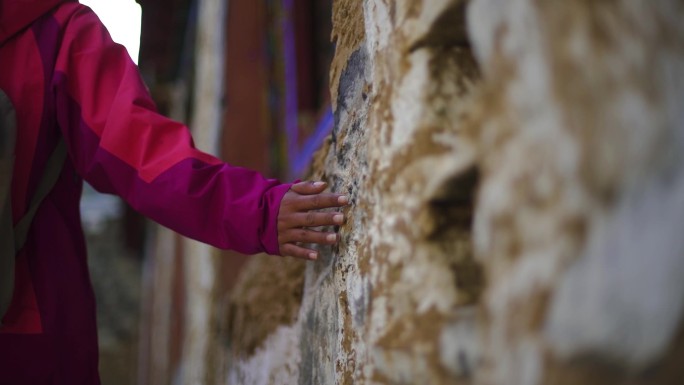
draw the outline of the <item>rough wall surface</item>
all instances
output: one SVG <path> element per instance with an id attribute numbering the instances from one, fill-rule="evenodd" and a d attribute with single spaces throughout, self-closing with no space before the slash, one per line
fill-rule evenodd
<path id="1" fill-rule="evenodd" d="M 329 181 L 333 190 L 348 193 L 352 199 L 339 246 L 321 251 L 322 259 L 313 263 L 257 258 L 243 276 L 228 306 L 226 335 L 230 353 L 224 369 L 230 384 L 684 384 L 682 311 L 684 307 L 684 135 L 684 3 L 674 0 L 547 1 L 543 0 L 337 0 L 333 17 L 337 54 L 331 70 L 336 129 L 312 165 L 312 178 Z"/>

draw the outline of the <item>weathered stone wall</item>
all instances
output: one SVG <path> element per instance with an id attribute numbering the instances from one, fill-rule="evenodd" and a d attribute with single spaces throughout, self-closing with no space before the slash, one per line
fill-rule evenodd
<path id="1" fill-rule="evenodd" d="M 684 3 L 674 0 L 547 1 L 543 0 L 337 0 L 334 6 L 334 32 L 337 50 L 331 73 L 336 128 L 312 166 L 312 178 L 329 181 L 333 190 L 348 193 L 352 199 L 339 246 L 321 251 L 322 258 L 314 263 L 256 257 L 233 294 L 223 335 L 230 352 L 225 368 L 230 384 L 684 384 L 682 312 L 684 305 L 684 78 Z"/>

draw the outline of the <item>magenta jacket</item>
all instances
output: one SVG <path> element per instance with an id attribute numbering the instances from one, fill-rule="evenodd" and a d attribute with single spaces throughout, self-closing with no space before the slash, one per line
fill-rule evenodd
<path id="1" fill-rule="evenodd" d="M 65 139 L 69 155 L 59 180 L 36 214 L 26 245 L 17 256 L 14 299 L 0 329 L 0 384 L 62 385 L 99 384 L 95 304 L 88 273 L 85 243 L 79 216 L 79 202 L 83 179 L 102 192 L 119 195 L 135 209 L 156 221 L 186 236 L 220 247 L 246 253 L 265 252 L 278 255 L 276 220 L 281 199 L 291 185 L 266 179 L 256 172 L 232 166 L 195 149 L 187 127 L 158 114 L 134 64 L 122 46 L 113 43 L 106 30 L 92 11 L 74 1 L 54 0 L 0 0 L 0 88 L 9 96 L 16 110 L 18 130 L 14 176 L 12 182 L 13 216 L 15 224 L 25 212 L 50 154 L 61 136 Z"/>

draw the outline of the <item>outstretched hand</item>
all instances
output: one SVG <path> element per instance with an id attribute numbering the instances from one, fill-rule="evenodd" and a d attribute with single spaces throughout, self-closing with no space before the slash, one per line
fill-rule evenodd
<path id="1" fill-rule="evenodd" d="M 329 245 L 337 243 L 338 235 L 333 232 L 324 232 L 310 229 L 314 227 L 340 225 L 344 222 L 344 215 L 340 212 L 318 212 L 314 210 L 346 206 L 349 199 L 344 195 L 332 193 L 323 193 L 327 185 L 323 182 L 302 182 L 293 185 L 282 199 L 278 217 L 278 242 L 281 255 L 311 260 L 317 259 L 318 253 L 314 250 L 303 247 L 300 244 L 316 244 Z"/>

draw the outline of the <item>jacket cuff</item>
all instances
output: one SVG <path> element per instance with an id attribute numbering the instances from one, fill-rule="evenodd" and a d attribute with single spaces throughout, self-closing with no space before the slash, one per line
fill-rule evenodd
<path id="1" fill-rule="evenodd" d="M 280 255 L 278 240 L 278 232 L 277 227 L 279 211 L 283 197 L 290 190 L 292 183 L 286 184 L 278 185 L 270 189 L 265 193 L 263 198 L 266 209 L 265 211 L 263 220 L 264 226 L 260 235 L 260 240 L 262 248 L 266 253 L 273 255 Z"/>

